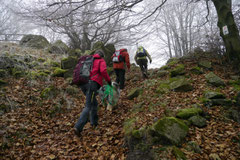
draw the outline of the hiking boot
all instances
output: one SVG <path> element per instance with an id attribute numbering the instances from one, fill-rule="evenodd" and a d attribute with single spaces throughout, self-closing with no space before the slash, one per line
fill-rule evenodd
<path id="1" fill-rule="evenodd" d="M 81 132 L 76 128 L 74 128 L 74 132 L 76 136 L 77 135 L 79 137 L 81 137 Z"/>

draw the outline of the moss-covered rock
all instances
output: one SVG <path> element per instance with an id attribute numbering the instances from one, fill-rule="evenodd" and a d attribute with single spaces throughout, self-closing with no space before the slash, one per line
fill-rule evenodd
<path id="1" fill-rule="evenodd" d="M 6 77 L 8 74 L 7 70 L 3 69 L 0 69 L 0 78 Z"/>
<path id="2" fill-rule="evenodd" d="M 202 153 L 202 151 L 197 143 L 198 142 L 192 141 L 191 141 L 187 143 L 187 147 L 185 148 L 189 151 L 192 151 L 196 153 Z"/>
<path id="3" fill-rule="evenodd" d="M 159 86 L 157 87 L 156 92 L 156 93 L 163 94 L 164 94 L 170 91 L 170 87 L 168 83 L 164 82 L 161 82 Z"/>
<path id="4" fill-rule="evenodd" d="M 175 154 L 176 160 L 187 160 L 186 156 L 185 155 L 180 149 L 175 146 L 172 148 L 172 149 L 174 156 Z"/>
<path id="5" fill-rule="evenodd" d="M 64 72 L 65 73 L 68 71 L 60 68 L 56 68 L 54 71 L 52 76 L 55 77 L 63 77 L 64 76 Z"/>
<path id="6" fill-rule="evenodd" d="M 166 117 L 159 120 L 155 123 L 153 125 L 151 129 L 150 130 L 152 136 L 158 137 L 159 142 L 163 144 L 172 144 L 179 145 L 181 142 L 186 136 L 188 132 L 188 126 L 182 121 L 181 120 L 174 117 Z"/>
<path id="7" fill-rule="evenodd" d="M 177 114 L 176 116 L 183 119 L 187 119 L 193 116 L 202 114 L 203 111 L 199 108 L 188 108 L 184 109 L 180 109 Z"/>
<path id="8" fill-rule="evenodd" d="M 52 53 L 60 54 L 64 54 L 68 53 L 69 49 L 69 48 L 65 43 L 60 40 L 57 40 L 57 41 L 50 45 L 48 49 L 49 52 Z"/>
<path id="9" fill-rule="evenodd" d="M 0 79 L 0 86 L 3 86 L 7 84 L 7 82 L 3 80 Z"/>
<path id="10" fill-rule="evenodd" d="M 194 67 L 190 70 L 193 74 L 198 74 L 196 75 L 203 74 L 203 71 L 200 67 L 196 66 Z"/>
<path id="11" fill-rule="evenodd" d="M 219 92 L 207 91 L 204 93 L 204 98 L 211 99 L 225 99 L 226 98 L 225 95 Z"/>
<path id="12" fill-rule="evenodd" d="M 19 44 L 22 46 L 34 48 L 39 49 L 43 49 L 48 47 L 49 45 L 49 44 L 48 40 L 44 37 L 40 35 L 30 35 L 32 34 L 28 35 L 22 36 L 24 37 L 20 40 Z"/>
<path id="13" fill-rule="evenodd" d="M 76 66 L 78 59 L 75 57 L 70 57 L 72 56 L 65 58 L 61 60 L 61 69 L 72 69 Z"/>
<path id="14" fill-rule="evenodd" d="M 206 119 L 198 115 L 194 116 L 193 116 L 188 119 L 191 123 L 192 124 L 195 126 L 199 127 L 202 128 L 200 127 L 205 127 L 207 125 L 206 120 Z"/>
<path id="15" fill-rule="evenodd" d="M 127 96 L 128 99 L 131 100 L 135 98 L 136 97 L 137 97 L 142 93 L 143 89 L 141 88 L 135 88 L 131 90 Z"/>
<path id="16" fill-rule="evenodd" d="M 38 58 L 37 60 L 38 62 L 42 62 L 42 63 L 46 61 L 44 58 Z"/>
<path id="17" fill-rule="evenodd" d="M 200 61 L 198 64 L 198 66 L 206 69 L 212 69 L 212 66 L 210 61 Z"/>
<path id="18" fill-rule="evenodd" d="M 81 50 L 79 49 L 73 49 L 69 51 L 68 54 L 70 57 L 79 57 L 83 54 Z"/>
<path id="19" fill-rule="evenodd" d="M 173 77 L 181 75 L 184 75 L 185 73 L 185 69 L 183 64 L 178 64 L 180 65 L 177 65 L 174 69 L 170 71 L 170 76 Z"/>
<path id="20" fill-rule="evenodd" d="M 55 96 L 56 94 L 56 88 L 53 86 L 51 86 L 46 88 L 41 92 L 40 97 L 45 99 L 46 98 L 51 98 Z"/>
<path id="21" fill-rule="evenodd" d="M 220 86 L 225 86 L 225 84 L 223 80 L 212 72 L 211 72 L 206 75 L 205 76 L 207 80 L 207 82 L 217 87 Z"/>
<path id="22" fill-rule="evenodd" d="M 193 87 L 191 86 L 189 81 L 188 81 L 184 78 L 180 78 L 178 79 L 177 79 L 171 83 L 170 84 L 170 89 L 178 92 L 185 92 L 193 90 Z"/>
<path id="23" fill-rule="evenodd" d="M 156 76 L 159 77 L 163 77 L 168 75 L 170 73 L 168 71 L 164 70 L 159 70 L 158 72 L 157 70 Z"/>
<path id="24" fill-rule="evenodd" d="M 212 106 L 219 106 L 217 105 L 226 106 L 232 106 L 233 103 L 232 100 L 228 99 L 211 99 L 211 102 Z"/>
<path id="25" fill-rule="evenodd" d="M 179 59 L 177 58 L 170 58 L 167 62 L 166 64 L 169 66 L 172 66 L 178 63 L 179 63 Z"/>
<path id="26" fill-rule="evenodd" d="M 29 72 L 31 73 L 28 75 L 30 79 L 35 79 L 46 80 L 46 79 L 49 75 L 49 73 L 45 73 L 44 71 L 37 71 L 39 72 L 35 71 L 31 71 L 33 72 Z"/>

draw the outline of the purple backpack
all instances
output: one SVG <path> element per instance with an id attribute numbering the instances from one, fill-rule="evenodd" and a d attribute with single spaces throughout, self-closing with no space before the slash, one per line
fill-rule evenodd
<path id="1" fill-rule="evenodd" d="M 90 78 L 90 72 L 91 72 L 94 59 L 94 57 L 90 55 L 85 55 L 87 56 L 81 56 L 78 61 L 78 62 L 75 67 L 73 73 L 73 77 L 72 84 L 80 85 L 88 83 L 88 82 Z"/>

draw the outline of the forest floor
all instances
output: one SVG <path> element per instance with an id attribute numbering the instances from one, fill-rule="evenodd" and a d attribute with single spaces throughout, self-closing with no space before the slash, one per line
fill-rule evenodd
<path id="1" fill-rule="evenodd" d="M 168 77 L 149 79 L 144 80 L 140 78 L 141 75 L 138 67 L 134 69 L 129 73 L 127 73 L 126 86 L 122 93 L 118 105 L 112 112 L 107 111 L 105 107 L 100 104 L 98 115 L 99 115 L 99 126 L 94 130 L 89 123 L 85 126 L 80 138 L 74 134 L 73 128 L 84 106 L 85 98 L 79 88 L 73 94 L 68 92 L 69 84 L 63 78 L 55 77 L 48 81 L 29 81 L 25 78 L 15 79 L 10 78 L 5 80 L 10 84 L 1 89 L 1 96 L 7 101 L 14 106 L 14 102 L 9 101 L 18 102 L 19 106 L 12 109 L 0 116 L 0 132 L 1 138 L 0 159 L 61 159 L 102 160 L 125 160 L 128 152 L 124 139 L 124 133 L 123 126 L 125 121 L 133 117 L 140 117 L 136 124 L 136 128 L 140 128 L 144 126 L 148 126 L 154 123 L 154 118 L 160 118 L 167 115 L 168 112 L 183 108 L 187 108 L 196 103 L 201 104 L 200 98 L 206 89 L 213 90 L 217 89 L 208 85 L 203 75 L 194 75 L 188 72 L 195 63 L 194 61 L 189 61 L 184 64 L 190 79 L 195 90 L 188 92 L 169 92 L 160 96 L 156 96 L 157 84 L 148 85 L 154 81 L 161 81 Z M 240 124 L 224 117 L 224 108 L 220 106 L 215 106 L 210 108 L 202 105 L 203 110 L 208 113 L 211 118 L 207 120 L 207 126 L 203 128 L 199 128 L 191 126 L 185 142 L 184 141 L 180 149 L 185 153 L 187 159 L 196 160 L 200 159 L 205 160 L 209 159 L 220 160 L 225 160 L 229 159 L 234 160 L 238 160 L 240 156 Z M 226 82 L 230 80 L 229 75 L 235 74 L 229 66 L 223 66 L 216 62 L 214 66 L 214 72 Z M 127 99 L 127 95 L 131 89 L 138 87 L 144 87 L 143 96 L 130 100 Z M 185 148 L 187 141 L 194 141 L 198 143 L 202 151 L 201 154 L 188 151 Z M 55 86 L 56 93 L 45 99 L 41 97 L 41 91 L 49 86 Z M 229 85 L 221 89 L 221 92 L 231 99 L 237 94 L 233 87 Z M 163 156 L 162 150 L 159 150 L 159 159 L 163 158 L 172 160 L 177 158 L 170 152 L 166 149 Z M 142 103 L 143 109 L 139 112 L 132 112 L 133 105 Z M 138 81 L 133 81 L 134 76 L 139 77 Z"/>

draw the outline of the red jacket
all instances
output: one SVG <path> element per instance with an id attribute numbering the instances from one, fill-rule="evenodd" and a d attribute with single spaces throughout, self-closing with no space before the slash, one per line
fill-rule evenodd
<path id="1" fill-rule="evenodd" d="M 128 69 L 130 69 L 130 66 L 129 55 L 126 49 L 120 49 L 120 51 L 122 55 L 124 58 L 125 62 L 114 63 L 113 64 L 113 68 L 116 69 L 125 69 L 124 63 L 126 64 Z M 112 57 L 113 59 L 113 56 Z"/>
<path id="2" fill-rule="evenodd" d="M 92 72 L 91 70 L 90 76 L 92 81 L 96 81 L 99 85 L 103 86 L 103 78 L 108 82 L 112 81 L 111 80 L 107 72 L 107 66 L 105 60 L 97 54 L 93 55 L 94 58 L 95 59 L 93 63 Z"/>

